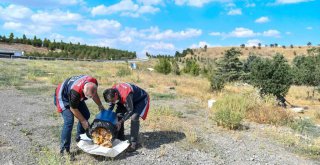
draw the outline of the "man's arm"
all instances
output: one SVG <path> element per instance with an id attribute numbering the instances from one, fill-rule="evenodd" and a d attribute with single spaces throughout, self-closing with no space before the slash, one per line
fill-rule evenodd
<path id="1" fill-rule="evenodd" d="M 89 124 L 88 122 L 83 116 L 80 112 L 78 108 L 74 108 L 70 107 L 70 109 L 74 115 L 80 122 L 83 128 L 86 130 L 89 128 Z"/>
<path id="2" fill-rule="evenodd" d="M 105 110 L 104 106 L 102 104 L 100 99 L 98 95 L 98 93 L 97 93 L 92 97 L 94 98 L 92 98 L 97 105 L 98 105 L 100 111 L 101 110 Z"/>
<path id="3" fill-rule="evenodd" d="M 133 112 L 133 94 L 131 93 L 127 96 L 126 101 L 127 102 L 123 105 L 126 107 L 127 111 L 124 115 L 123 119 L 122 119 L 123 121 L 122 122 L 126 121 L 128 119 L 132 116 Z"/>
<path id="4" fill-rule="evenodd" d="M 85 130 L 89 128 L 89 124 L 88 122 L 83 116 L 80 112 L 78 108 L 80 101 L 80 94 L 77 92 L 73 90 L 71 90 L 70 97 L 69 96 L 70 104 L 70 109 L 71 111 L 74 115 L 80 122 L 82 126 Z"/>

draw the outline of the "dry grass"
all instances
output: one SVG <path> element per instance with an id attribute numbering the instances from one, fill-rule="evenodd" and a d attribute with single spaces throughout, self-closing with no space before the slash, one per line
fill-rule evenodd
<path id="1" fill-rule="evenodd" d="M 239 48 L 239 46 L 236 48 L 238 48 L 242 51 L 243 55 L 240 59 L 246 59 L 249 55 L 249 53 L 253 53 L 265 57 L 272 57 L 274 54 L 279 53 L 283 54 L 289 61 L 292 61 L 295 57 L 297 55 L 305 55 L 307 54 L 307 50 L 312 47 L 303 46 L 300 48 L 296 46 L 293 47 L 295 48 L 290 48 L 288 45 L 285 49 L 280 46 L 276 48 L 266 47 L 261 47 L 261 49 L 256 48 L 255 50 L 253 47 Z M 201 49 L 195 49 L 194 51 L 197 56 L 209 58 L 218 58 L 223 56 L 224 52 L 233 47 L 209 47 L 205 52 L 203 48 Z"/>
<path id="2" fill-rule="evenodd" d="M 283 125 L 288 123 L 293 120 L 293 114 L 289 111 L 286 110 L 282 108 L 277 107 L 270 105 L 266 105 L 262 104 L 261 106 L 258 106 L 254 109 L 249 110 L 246 117 L 252 121 L 263 124 L 264 124 Z"/>
<path id="3" fill-rule="evenodd" d="M 292 132 L 283 130 L 283 129 L 275 127 L 271 127 L 273 128 L 268 128 L 264 130 L 265 135 L 274 139 L 278 142 L 286 146 L 286 147 L 290 147 L 290 149 L 299 154 L 307 157 L 315 159 L 319 159 L 320 153 L 320 148 L 319 141 L 320 143 L 319 137 L 317 138 L 311 139 L 307 139 Z"/>

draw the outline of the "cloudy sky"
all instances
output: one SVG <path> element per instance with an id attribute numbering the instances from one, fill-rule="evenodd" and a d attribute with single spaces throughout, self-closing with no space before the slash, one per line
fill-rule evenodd
<path id="1" fill-rule="evenodd" d="M 211 46 L 238 46 L 243 43 L 247 45 L 278 43 L 280 45 L 306 45 L 309 41 L 314 45 L 320 44 L 320 0 L 89 0 L 0 0 L 0 35 L 8 36 L 11 32 L 20 37 L 24 34 L 31 39 L 35 35 L 41 38 L 48 38 L 54 40 L 92 45 L 105 46 L 132 51 L 136 51 L 139 57 L 144 57 L 146 52 L 153 54 L 173 54 L 186 48 L 202 47 L 206 45 Z"/>

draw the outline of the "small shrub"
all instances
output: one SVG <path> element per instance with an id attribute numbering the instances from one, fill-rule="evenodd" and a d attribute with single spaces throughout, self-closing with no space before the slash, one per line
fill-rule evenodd
<path id="1" fill-rule="evenodd" d="M 247 114 L 247 118 L 252 121 L 263 124 L 264 124 L 283 125 L 288 123 L 293 120 L 291 119 L 293 118 L 290 112 L 287 111 L 278 107 L 277 107 L 270 105 L 259 105 L 261 106 L 256 106 L 256 108 L 250 110 Z"/>
<path id="2" fill-rule="evenodd" d="M 223 75 L 216 74 L 212 74 L 212 76 L 209 76 L 210 86 L 211 90 L 214 91 L 219 91 L 223 89 L 225 84 L 225 81 Z"/>
<path id="3" fill-rule="evenodd" d="M 118 77 L 122 77 L 126 76 L 131 75 L 131 70 L 129 68 L 125 67 L 120 67 L 116 74 Z"/>
<path id="4" fill-rule="evenodd" d="M 217 101 L 213 109 L 214 115 L 213 120 L 220 126 L 231 129 L 238 129 L 241 125 L 241 123 L 245 116 L 246 112 L 253 108 L 255 105 L 254 101 L 246 94 L 231 94 Z"/>
<path id="5" fill-rule="evenodd" d="M 320 119 L 320 111 L 318 110 L 314 112 L 314 115 L 316 119 Z"/>
<path id="6" fill-rule="evenodd" d="M 156 64 L 155 69 L 157 72 L 165 74 L 169 74 L 171 71 L 171 65 L 169 59 L 165 58 L 160 58 L 158 63 Z"/>
<path id="7" fill-rule="evenodd" d="M 299 120 L 295 120 L 288 125 L 294 130 L 302 134 L 305 131 L 310 128 L 314 126 L 314 123 L 309 119 L 297 119 Z"/>

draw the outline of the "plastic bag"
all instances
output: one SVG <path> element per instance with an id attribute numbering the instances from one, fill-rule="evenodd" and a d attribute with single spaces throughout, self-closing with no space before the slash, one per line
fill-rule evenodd
<path id="1" fill-rule="evenodd" d="M 95 144 L 94 144 L 92 140 L 85 135 L 87 134 L 82 134 L 80 135 L 81 139 L 77 144 L 77 146 L 85 152 L 91 154 L 104 156 L 109 157 L 115 157 L 127 149 L 130 144 L 128 141 L 129 140 L 123 141 L 118 140 L 120 139 L 114 139 L 112 143 L 112 146 L 114 147 L 110 148 L 105 147 Z"/>

